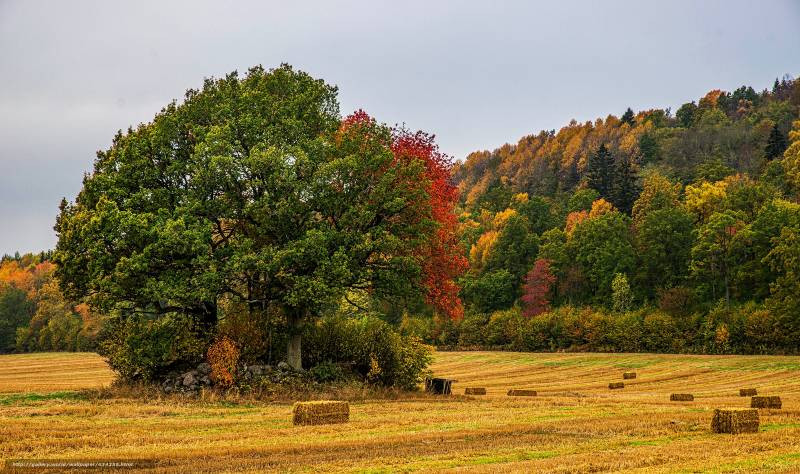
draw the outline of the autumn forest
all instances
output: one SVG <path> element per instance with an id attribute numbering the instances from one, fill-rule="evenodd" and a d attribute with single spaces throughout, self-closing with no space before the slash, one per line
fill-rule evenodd
<path id="1" fill-rule="evenodd" d="M 57 224 L 59 247 L 36 254 L 5 256 L 0 265 L 0 350 L 5 352 L 99 350 L 122 376 L 147 379 L 196 361 L 231 341 L 242 360 L 269 361 L 285 357 L 296 367 L 321 365 L 354 339 L 398 348 L 385 356 L 386 384 L 402 378 L 401 367 L 427 365 L 423 343 L 448 348 L 692 353 L 795 353 L 800 329 L 800 83 L 787 76 L 760 92 L 746 85 L 732 91 L 714 90 L 673 110 L 621 110 L 606 117 L 529 135 L 492 151 L 477 151 L 459 163 L 440 152 L 432 135 L 384 125 L 361 111 L 340 119 L 335 88 L 284 66 L 268 72 L 256 67 L 243 77 L 233 74 L 188 92 L 182 104 L 171 103 L 150 123 L 117 135 L 111 149 L 101 152 L 75 203 L 64 201 Z M 253 97 L 262 98 L 273 119 L 237 108 Z M 357 371 L 368 378 L 376 354 L 359 358 Z M 360 326 L 342 322 L 342 317 L 362 317 Z M 296 96 L 292 103 L 279 102 L 288 91 Z M 413 386 L 416 371 L 402 383 Z"/>

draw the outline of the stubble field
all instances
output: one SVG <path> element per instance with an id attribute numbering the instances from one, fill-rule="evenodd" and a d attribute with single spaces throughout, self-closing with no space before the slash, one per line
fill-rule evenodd
<path id="1" fill-rule="evenodd" d="M 482 352 L 438 352 L 432 369 L 436 375 L 458 379 L 453 392 L 462 395 L 465 387 L 487 387 L 488 395 L 439 397 L 411 393 L 391 400 L 352 400 L 349 424 L 299 427 L 291 425 L 291 404 L 245 400 L 158 398 L 152 399 L 95 397 L 93 389 L 108 385 L 114 377 L 95 354 L 41 354 L 0 356 L 0 459 L 155 459 L 157 472 L 248 471 L 319 472 L 340 471 L 399 472 L 417 471 L 518 472 L 800 472 L 800 357 L 736 356 L 692 356 L 637 354 L 545 354 Z M 782 410 L 760 410 L 761 426 L 759 433 L 738 435 L 713 434 L 709 427 L 714 407 L 749 407 L 749 398 L 738 396 L 738 389 L 754 387 L 762 394 L 782 396 Z M 608 382 L 622 381 L 624 371 L 637 371 L 637 379 L 625 381 L 623 390 L 608 390 Z M 538 390 L 537 397 L 507 397 L 510 388 Z M 695 402 L 670 402 L 670 393 L 693 393 Z"/>

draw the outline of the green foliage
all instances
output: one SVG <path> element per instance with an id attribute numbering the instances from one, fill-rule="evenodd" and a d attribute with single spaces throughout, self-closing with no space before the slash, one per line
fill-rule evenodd
<path id="1" fill-rule="evenodd" d="M 754 354 L 777 353 L 796 353 L 797 349 L 793 342 L 781 335 L 783 318 L 762 305 L 751 303 L 727 306 L 722 302 L 705 315 L 689 314 L 673 314 L 653 308 L 648 308 L 620 313 L 564 305 L 551 311 L 525 319 L 517 308 L 495 312 L 489 315 L 472 315 L 469 323 L 454 326 L 456 337 L 470 343 L 460 345 L 467 348 L 483 347 L 487 348 L 528 351 L 563 351 L 641 352 L 676 353 L 741 353 Z M 488 321 L 478 337 L 473 334 L 474 328 L 488 317 Z"/>
<path id="2" fill-rule="evenodd" d="M 305 366 L 313 367 L 328 363 L 350 364 L 353 371 L 369 382 L 406 389 L 415 389 L 425 376 L 427 367 L 431 361 L 431 349 L 414 336 L 402 336 L 385 322 L 375 316 L 353 317 L 332 316 L 323 318 L 307 328 L 304 334 L 305 348 L 303 355 Z"/>
<path id="3" fill-rule="evenodd" d="M 511 273 L 519 284 L 522 278 L 532 265 L 538 251 L 538 238 L 536 234 L 529 232 L 527 219 L 518 215 L 512 215 L 506 222 L 491 250 L 485 269 L 488 272 L 503 269 Z"/>
<path id="4" fill-rule="evenodd" d="M 157 318 L 177 314 L 189 316 L 206 334 L 214 331 L 221 315 L 220 301 L 237 300 L 254 317 L 271 305 L 281 310 L 291 334 L 289 364 L 298 365 L 300 325 L 326 312 L 350 291 L 366 291 L 377 300 L 415 299 L 424 294 L 423 265 L 450 242 L 429 249 L 444 217 L 434 215 L 426 160 L 415 154 L 417 143 L 405 147 L 403 154 L 395 154 L 395 132 L 359 111 L 343 121 L 339 118 L 336 88 L 285 65 L 275 69 L 252 68 L 243 78 L 234 72 L 219 80 L 207 80 L 201 91 L 189 91 L 181 104 L 170 103 L 153 121 L 116 136 L 110 149 L 100 153 L 74 204 L 63 202 L 56 226 L 59 238 L 55 256 L 63 289 L 72 299 L 88 298 L 94 307 L 123 314 L 144 314 Z M 410 141 L 421 140 L 419 135 L 401 136 Z"/>
<path id="5" fill-rule="evenodd" d="M 17 328 L 27 326 L 33 315 L 35 310 L 35 306 L 33 302 L 28 299 L 25 292 L 15 287 L 9 286 L 4 287 L 0 287 L 0 352 L 5 352 L 14 351 L 16 344 Z"/>
<path id="6" fill-rule="evenodd" d="M 614 170 L 609 191 L 609 201 L 618 209 L 626 214 L 631 214 L 634 203 L 637 199 L 640 192 L 637 175 L 633 168 L 631 160 L 625 157 L 621 157 L 614 163 Z"/>
<path id="7" fill-rule="evenodd" d="M 614 173 L 615 159 L 605 144 L 601 144 L 597 151 L 590 155 L 587 166 L 587 179 L 589 187 L 597 191 L 600 196 L 610 200 L 614 178 Z"/>
<path id="8" fill-rule="evenodd" d="M 458 344 L 465 347 L 472 346 L 479 346 L 487 343 L 486 327 L 489 322 L 489 315 L 478 312 L 467 312 L 464 317 L 460 322 L 458 326 L 459 337 Z"/>
<path id="9" fill-rule="evenodd" d="M 771 129 L 764 152 L 767 159 L 772 159 L 781 157 L 788 146 L 788 140 L 784 133 L 781 132 L 776 123 Z"/>
<path id="10" fill-rule="evenodd" d="M 689 212 L 680 207 L 667 207 L 649 212 L 642 219 L 637 229 L 637 240 L 636 244 L 640 263 L 638 267 L 637 278 L 640 287 L 648 297 L 653 297 L 659 288 L 669 288 L 684 283 L 687 277 L 692 248 L 694 243 L 694 218 Z"/>
<path id="11" fill-rule="evenodd" d="M 686 128 L 690 127 L 694 124 L 695 116 L 697 112 L 697 107 L 694 102 L 690 102 L 682 105 L 676 112 L 676 117 L 680 125 Z"/>
<path id="12" fill-rule="evenodd" d="M 608 302 L 611 294 L 611 283 L 615 274 L 620 273 L 630 274 L 634 269 L 636 261 L 635 252 L 629 231 L 630 219 L 618 212 L 609 212 L 598 217 L 585 220 L 577 225 L 571 238 L 567 243 L 567 252 L 575 263 L 579 265 L 590 286 L 590 292 L 598 302 Z"/>
<path id="13" fill-rule="evenodd" d="M 778 332 L 784 341 L 794 341 L 795 345 L 800 337 L 800 227 L 782 229 L 780 236 L 774 239 L 774 247 L 765 259 L 777 276 L 771 287 L 771 295 L 767 302 L 769 307 L 779 321 L 779 328 Z"/>
<path id="14" fill-rule="evenodd" d="M 560 225 L 559 219 L 554 215 L 553 208 L 553 203 L 549 202 L 543 198 L 538 196 L 534 196 L 526 201 L 514 204 L 513 207 L 527 222 L 529 232 L 540 235 L 544 232 Z"/>
<path id="15" fill-rule="evenodd" d="M 101 334 L 99 353 L 107 358 L 110 366 L 125 379 L 132 380 L 153 381 L 173 370 L 179 370 L 194 366 L 203 360 L 209 343 L 192 319 L 184 316 L 174 315 L 153 319 L 137 315 L 132 315 L 125 317 L 114 317 L 107 321 Z"/>
<path id="16" fill-rule="evenodd" d="M 612 282 L 612 306 L 614 311 L 620 313 L 627 312 L 632 308 L 633 302 L 633 296 L 627 277 L 621 273 L 616 273 Z"/>
<path id="17" fill-rule="evenodd" d="M 588 211 L 591 209 L 593 202 L 600 198 L 600 194 L 595 189 L 589 188 L 584 188 L 578 190 L 570 196 L 567 206 L 567 212 Z"/>
<path id="18" fill-rule="evenodd" d="M 724 212 L 717 212 L 711 215 L 707 222 L 698 229 L 697 239 L 691 251 L 692 259 L 690 266 L 693 278 L 698 282 L 700 290 L 707 292 L 713 301 L 722 296 L 729 302 L 730 298 L 730 283 L 733 270 L 737 264 L 739 252 L 743 244 L 742 237 L 737 237 L 744 224 L 745 215 L 740 211 L 732 211 L 728 210 Z"/>
<path id="19" fill-rule="evenodd" d="M 466 277 L 462 282 L 462 294 L 465 302 L 480 312 L 489 312 L 510 307 L 518 295 L 519 288 L 518 279 L 507 270 L 503 269 L 485 273 L 476 277 Z"/>
<path id="20" fill-rule="evenodd" d="M 309 373 L 316 382 L 323 383 L 335 382 L 345 380 L 347 377 L 345 372 L 340 365 L 329 361 L 325 361 L 314 366 L 309 369 Z"/>

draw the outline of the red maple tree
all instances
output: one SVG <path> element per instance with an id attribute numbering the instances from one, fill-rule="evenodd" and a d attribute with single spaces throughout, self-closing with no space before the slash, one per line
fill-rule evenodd
<path id="1" fill-rule="evenodd" d="M 537 259 L 534 264 L 533 268 L 526 274 L 523 290 L 522 301 L 524 305 L 523 312 L 524 315 L 530 317 L 546 312 L 550 307 L 550 293 L 552 286 L 556 280 L 550 269 L 550 261 L 546 259 Z"/>
<path id="2" fill-rule="evenodd" d="M 454 319 L 460 319 L 463 315 L 463 305 L 458 295 L 460 288 L 454 280 L 468 268 L 468 261 L 465 256 L 457 235 L 457 218 L 454 209 L 458 199 L 458 190 L 451 180 L 452 162 L 450 157 L 440 152 L 433 135 L 421 131 L 413 132 L 401 127 L 396 127 L 392 129 L 390 146 L 396 162 L 417 160 L 424 164 L 423 176 L 413 182 L 398 182 L 397 186 L 424 186 L 429 202 L 415 203 L 417 208 L 436 223 L 436 229 L 424 245 L 419 246 L 415 252 L 421 263 L 426 303 L 430 305 L 439 313 Z M 350 128 L 356 126 L 370 126 L 375 124 L 375 120 L 362 110 L 358 110 L 343 120 L 339 133 L 345 132 Z"/>
<path id="3" fill-rule="evenodd" d="M 460 319 L 463 315 L 463 306 L 458 294 L 460 288 L 455 282 L 455 278 L 462 274 L 468 266 L 468 262 L 461 247 L 457 233 L 457 217 L 454 211 L 458 198 L 458 190 L 451 180 L 452 162 L 450 157 L 440 152 L 434 135 L 419 131 L 413 133 L 404 128 L 394 128 L 392 150 L 397 159 L 416 159 L 424 163 L 432 219 L 437 223 L 437 229 L 426 245 L 418 249 L 419 255 L 422 259 L 423 281 L 426 291 L 426 302 L 431 305 L 440 313 L 448 316 L 453 319 Z"/>

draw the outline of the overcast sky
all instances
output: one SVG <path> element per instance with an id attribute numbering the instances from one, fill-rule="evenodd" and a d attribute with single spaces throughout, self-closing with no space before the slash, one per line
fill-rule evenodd
<path id="1" fill-rule="evenodd" d="M 149 120 L 172 98 L 181 98 L 186 88 L 201 86 L 202 79 L 259 64 L 270 67 L 286 62 L 338 86 L 343 114 L 362 107 L 380 120 L 434 132 L 444 152 L 460 159 L 476 149 L 490 149 L 543 129 L 557 129 L 573 118 L 581 121 L 634 108 L 673 107 L 697 98 L 712 88 L 731 90 L 745 83 L 759 90 L 770 86 L 777 75 L 800 73 L 800 1 L 762 1 L 576 2 L 488 1 L 300 1 L 250 2 L 238 1 L 20 1 L 0 0 L 0 253 L 37 251 L 55 246 L 53 224 L 62 195 L 74 200 L 84 172 L 90 170 L 96 150 L 108 148 L 115 131 Z"/>

